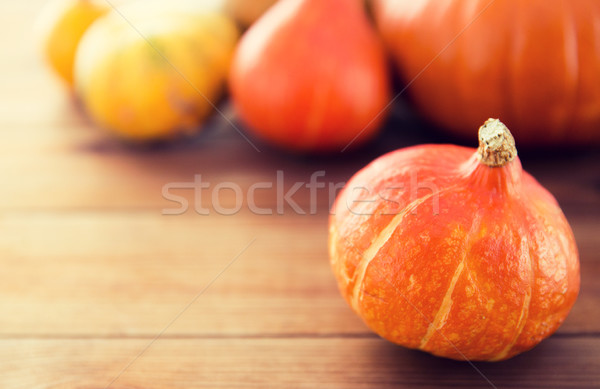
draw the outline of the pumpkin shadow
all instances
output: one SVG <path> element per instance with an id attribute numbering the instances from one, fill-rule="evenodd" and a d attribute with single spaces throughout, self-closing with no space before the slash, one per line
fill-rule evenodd
<path id="1" fill-rule="evenodd" d="M 499 362 L 459 361 L 434 356 L 421 351 L 404 348 L 381 340 L 366 351 L 365 355 L 378 371 L 378 376 L 385 377 L 385 384 L 395 384 L 399 386 L 435 388 L 444 387 L 517 387 L 526 383 L 535 384 L 543 372 L 547 375 L 549 367 L 552 363 L 552 356 L 556 351 L 551 349 L 553 345 L 543 344 L 530 351 L 508 360 Z M 560 374 L 553 365 L 556 374 Z"/>

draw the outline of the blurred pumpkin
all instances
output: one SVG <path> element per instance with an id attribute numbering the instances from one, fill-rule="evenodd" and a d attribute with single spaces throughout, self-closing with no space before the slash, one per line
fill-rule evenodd
<path id="1" fill-rule="evenodd" d="M 351 145 L 355 146 L 375 135 L 386 115 L 386 107 L 390 97 L 387 60 L 383 47 L 365 14 L 362 1 L 334 0 L 280 0 L 244 34 L 236 51 L 230 72 L 230 88 L 235 109 L 249 129 L 261 138 L 276 145 L 296 151 L 309 152 L 341 151 Z"/>
<path id="2" fill-rule="evenodd" d="M 520 145 L 551 145 L 600 143 L 600 27 L 600 3 L 596 0 L 497 0 L 492 2 L 488 0 L 374 0 L 374 11 L 378 27 L 396 61 L 401 77 L 409 87 L 408 91 L 415 104 L 428 119 L 461 136 L 468 136 L 473 128 L 490 116 L 502 117 L 509 127 L 515 129 L 514 136 Z"/>
<path id="3" fill-rule="evenodd" d="M 272 5 L 278 1 L 276 0 L 226 0 L 226 9 L 241 25 L 247 27 L 251 25 Z"/>
<path id="4" fill-rule="evenodd" d="M 208 116 L 222 93 L 231 58 L 239 33 L 233 21 L 215 8 L 201 8 L 167 5 L 163 7 L 160 3 L 136 2 L 121 8 L 119 12 L 112 12 L 96 22 L 83 38 L 77 55 L 75 67 L 75 80 L 76 88 L 85 108 L 95 122 L 123 137 L 135 140 L 148 140 L 170 138 L 182 133 L 197 131 L 200 122 Z"/>
<path id="5" fill-rule="evenodd" d="M 73 81 L 73 67 L 75 55 L 80 39 L 91 24 L 99 17 L 109 11 L 110 7 L 104 0 L 58 0 L 49 2 L 43 9 L 37 22 L 37 34 L 40 38 L 44 56 L 55 72 L 72 87 Z"/>

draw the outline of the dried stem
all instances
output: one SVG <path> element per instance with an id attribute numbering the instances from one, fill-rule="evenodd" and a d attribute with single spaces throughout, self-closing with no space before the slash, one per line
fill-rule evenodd
<path id="1" fill-rule="evenodd" d="M 504 166 L 514 159 L 517 155 L 514 138 L 506 126 L 497 119 L 488 119 L 479 129 L 479 145 L 478 152 L 480 161 L 487 166 L 492 167 L 500 167 Z"/>

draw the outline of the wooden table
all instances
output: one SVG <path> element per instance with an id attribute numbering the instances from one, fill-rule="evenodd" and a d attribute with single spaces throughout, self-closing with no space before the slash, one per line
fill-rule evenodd
<path id="1" fill-rule="evenodd" d="M 385 151 L 415 143 L 452 141 L 444 134 L 428 131 L 406 110 L 398 109 L 380 140 L 359 152 L 339 154 L 326 158 L 294 157 L 272 150 L 258 142 L 259 153 L 219 117 L 213 118 L 202 135 L 190 142 L 144 149 L 124 146 L 90 124 L 59 83 L 44 68 L 32 47 L 31 26 L 42 0 L 22 2 L 3 0 L 1 18 L 3 28 L 0 87 L 0 388 L 107 388 L 288 387 L 348 388 L 421 387 L 600 387 L 600 155 L 592 150 L 568 153 L 521 151 L 523 165 L 558 198 L 574 230 L 581 254 L 582 292 L 571 314 L 558 332 L 533 350 L 506 362 L 474 364 L 445 360 L 395 346 L 373 335 L 342 300 L 329 267 L 326 245 L 329 192 L 321 188 L 313 202 L 306 187 L 292 197 L 306 214 L 297 213 L 288 203 L 279 215 L 277 187 L 257 191 L 256 205 L 274 210 L 273 215 L 258 215 L 249 211 L 247 197 L 236 215 L 219 215 L 211 196 L 219 183 L 235 183 L 245 194 L 254 182 L 273 182 L 280 170 L 284 176 L 283 190 L 309 180 L 314 171 L 324 171 L 323 183 L 345 182 L 358 168 Z M 191 208 L 181 216 L 163 214 L 176 204 L 162 197 L 164 184 L 193 181 L 196 174 L 212 186 L 197 200 L 190 189 L 172 190 L 197 206 L 209 208 L 210 215 L 200 215 Z M 222 188 L 214 197 L 225 210 L 236 207 L 234 191 Z M 221 107 L 231 115 L 226 103 Z"/>

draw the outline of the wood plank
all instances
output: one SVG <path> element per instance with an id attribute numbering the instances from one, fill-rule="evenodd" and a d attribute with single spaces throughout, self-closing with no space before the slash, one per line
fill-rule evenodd
<path id="1" fill-rule="evenodd" d="M 285 192 L 297 182 L 307 183 L 315 172 L 325 172 L 319 180 L 327 186 L 317 191 L 316 204 L 326 212 L 330 199 L 329 186 L 343 183 L 376 156 L 379 148 L 365 149 L 364 153 L 338 158 L 294 158 L 269 150 L 257 153 L 236 134 L 214 132 L 192 144 L 156 149 L 129 149 L 113 141 L 107 140 L 85 128 L 66 127 L 60 129 L 54 128 L 55 134 L 42 130 L 37 135 L 25 136 L 15 129 L 13 139 L 9 136 L 2 142 L 0 158 L 0 182 L 4 183 L 0 195 L 0 209 L 111 208 L 162 208 L 170 203 L 161 196 L 163 185 L 176 182 L 192 182 L 197 174 L 211 187 L 203 192 L 209 194 L 219 183 L 234 182 L 245 195 L 254 183 L 263 182 L 273 185 L 271 190 L 259 190 L 259 197 L 273 204 L 278 201 L 276 193 L 278 171 L 283 171 Z M 529 161 L 541 183 L 556 196 L 568 217 L 591 215 L 597 217 L 600 213 L 600 193 L 596 186 L 600 176 L 595 166 L 600 166 L 600 155 L 590 155 L 578 161 L 571 161 L 566 157 L 560 162 L 548 164 L 541 160 Z M 300 204 L 307 205 L 310 200 L 310 193 L 304 185 L 293 197 Z M 563 164 L 574 172 L 562 171 L 554 173 L 543 173 L 542 165 L 550 172 L 560 169 Z M 225 190 L 223 201 L 233 203 L 233 196 Z M 187 190 L 180 193 L 189 200 L 193 198 L 193 191 Z M 73 134 L 80 130 L 89 132 L 79 135 Z"/>
<path id="2" fill-rule="evenodd" d="M 0 256 L 5 270 L 0 277 L 0 311 L 11 313 L 0 316 L 0 335 L 58 335 L 152 336 L 179 312 L 250 242 L 255 241 L 214 285 L 191 306 L 171 330 L 180 335 L 269 334 L 341 334 L 368 333 L 366 327 L 350 310 L 339 294 L 329 265 L 326 247 L 327 231 L 326 215 L 306 216 L 263 216 L 245 215 L 210 217 L 190 216 L 167 217 L 153 212 L 76 212 L 16 213 L 0 216 Z M 600 260 L 590 254 L 582 264 L 582 293 L 571 315 L 558 332 L 563 333 L 600 332 Z"/>
<path id="3" fill-rule="evenodd" d="M 5 334 L 117 334 L 150 335 L 156 333 L 189 302 L 250 242 L 257 240 L 188 312 L 173 329 L 183 334 L 349 332 L 364 331 L 364 326 L 347 308 L 338 293 L 329 266 L 325 247 L 327 234 L 325 225 L 293 218 L 251 219 L 184 217 L 171 218 L 155 214 L 83 214 L 76 212 L 58 217 L 51 216 L 0 218 L 0 251 L 5 270 L 0 287 L 0 311 L 12 313 L 0 318 L 0 331 Z"/>
<path id="4" fill-rule="evenodd" d="M 247 387 L 270 388 L 292 387 L 297 388 L 388 388 L 493 387 L 468 363 L 436 358 L 420 352 L 405 349 L 376 338 L 266 339 L 197 339 L 159 339 L 112 384 L 109 388 L 164 388 Z M 105 388 L 126 365 L 148 345 L 150 339 L 68 339 L 52 340 L 27 339 L 23 340 L 0 340 L 0 386 L 15 389 L 47 388 Z M 551 338 L 531 351 L 504 362 L 494 363 L 477 363 L 476 367 L 495 387 L 526 388 L 591 388 L 600 386 L 600 359 L 597 352 L 600 342 L 598 338 Z"/>

